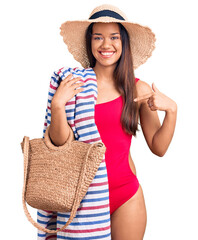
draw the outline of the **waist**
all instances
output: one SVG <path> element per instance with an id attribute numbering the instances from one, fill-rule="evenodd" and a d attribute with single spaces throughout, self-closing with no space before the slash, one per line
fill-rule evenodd
<path id="1" fill-rule="evenodd" d="M 101 133 L 101 139 L 104 144 L 105 144 L 106 148 L 106 156 L 109 157 L 117 155 L 118 156 L 123 157 L 124 155 L 128 155 L 129 153 L 130 148 L 131 144 L 131 138 L 120 138 L 116 136 L 113 137 L 112 135 L 102 135 Z"/>
<path id="2" fill-rule="evenodd" d="M 108 157 L 105 158 L 107 170 L 108 177 L 109 183 L 109 188 L 115 188 L 124 184 L 126 184 L 132 182 L 137 181 L 137 178 L 130 167 L 129 163 L 129 159 L 128 154 L 124 154 L 121 158 L 120 156 L 109 159 Z"/>

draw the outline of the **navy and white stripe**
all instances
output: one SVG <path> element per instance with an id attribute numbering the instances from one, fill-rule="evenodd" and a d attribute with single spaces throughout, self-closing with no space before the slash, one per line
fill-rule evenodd
<path id="1" fill-rule="evenodd" d="M 67 239 L 78 240 L 99 239 L 110 240 L 111 238 L 110 218 L 109 197 L 109 193 L 107 172 L 105 160 L 105 156 L 85 196 L 82 201 L 74 219 L 70 225 L 63 231 L 56 234 L 51 234 L 45 233 L 39 230 L 38 233 L 38 240 L 44 240 Z M 70 100 L 69 100 L 65 106 L 67 120 L 74 132 L 76 140 L 86 142 L 91 144 L 96 141 L 101 141 L 101 139 L 94 118 L 94 112 L 97 96 L 97 85 L 96 76 L 92 68 L 85 69 L 77 68 L 74 69 L 65 67 L 55 72 L 54 73 L 51 78 L 44 126 L 43 137 L 47 127 L 50 125 L 51 119 L 51 101 L 55 93 L 57 88 L 62 80 L 72 72 L 74 78 L 80 76 L 82 81 L 86 84 L 83 85 L 84 90 L 76 95 Z M 69 220 L 70 213 L 55 213 L 38 210 L 37 221 L 43 226 L 51 229 L 60 228 Z"/>

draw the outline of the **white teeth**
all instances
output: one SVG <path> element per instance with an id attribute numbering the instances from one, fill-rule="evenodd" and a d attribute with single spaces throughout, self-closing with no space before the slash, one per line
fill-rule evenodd
<path id="1" fill-rule="evenodd" d="M 113 52 L 101 52 L 102 55 L 109 56 L 113 54 Z"/>

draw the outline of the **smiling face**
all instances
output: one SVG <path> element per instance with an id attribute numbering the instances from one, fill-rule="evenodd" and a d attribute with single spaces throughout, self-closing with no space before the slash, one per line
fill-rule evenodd
<path id="1" fill-rule="evenodd" d="M 106 67 L 110 66 L 114 66 L 115 67 L 117 62 L 119 59 L 122 53 L 122 43 L 120 33 L 119 25 L 116 23 L 95 23 L 92 30 L 91 47 L 92 53 L 96 60 L 96 65 L 98 64 Z"/>

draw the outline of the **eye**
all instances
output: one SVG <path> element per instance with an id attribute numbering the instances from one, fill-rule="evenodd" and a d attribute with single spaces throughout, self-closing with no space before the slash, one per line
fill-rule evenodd
<path id="1" fill-rule="evenodd" d="M 119 39 L 119 37 L 118 36 L 114 36 L 110 39 L 115 40 Z"/>
<path id="2" fill-rule="evenodd" d="M 94 40 L 102 40 L 104 38 L 100 37 L 93 37 Z"/>
<path id="3" fill-rule="evenodd" d="M 103 38 L 99 37 L 96 37 L 93 39 L 97 40 L 101 40 Z"/>

